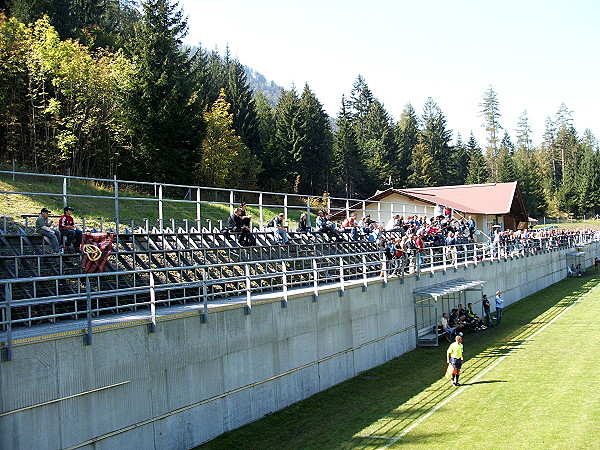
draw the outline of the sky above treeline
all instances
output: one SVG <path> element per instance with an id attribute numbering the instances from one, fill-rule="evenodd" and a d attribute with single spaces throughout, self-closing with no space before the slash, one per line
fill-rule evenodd
<path id="1" fill-rule="evenodd" d="M 480 113 L 484 92 L 492 85 L 500 103 L 500 123 L 513 139 L 519 118 L 526 109 L 536 145 L 541 142 L 547 116 L 553 118 L 563 102 L 572 113 L 573 124 L 580 134 L 588 127 L 600 139 L 600 120 L 596 110 L 600 104 L 600 59 L 597 52 L 600 47 L 600 0 L 457 0 L 409 0 L 306 0 L 290 2 L 285 0 L 180 0 L 180 4 L 188 18 L 189 32 L 185 43 L 218 50 L 222 56 L 228 45 L 232 55 L 286 89 L 295 85 L 298 91 L 307 83 L 332 117 L 340 110 L 342 94 L 348 96 L 359 73 L 394 119 L 398 120 L 406 104 L 410 102 L 419 114 L 427 98 L 432 97 L 446 115 L 448 128 L 466 140 L 472 130 L 481 145 L 486 141 Z"/>

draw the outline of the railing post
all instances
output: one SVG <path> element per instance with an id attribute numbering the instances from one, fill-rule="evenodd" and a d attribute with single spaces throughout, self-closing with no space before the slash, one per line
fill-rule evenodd
<path id="1" fill-rule="evenodd" d="M 90 283 L 89 276 L 85 276 L 86 293 L 86 297 L 87 319 L 87 327 L 85 339 L 85 345 L 92 345 L 92 315 L 91 311 L 92 307 L 91 302 L 91 287 Z"/>
<path id="2" fill-rule="evenodd" d="M 286 308 L 288 303 L 288 289 L 287 285 L 288 281 L 287 274 L 287 268 L 285 260 L 283 260 L 282 262 L 281 260 L 282 272 L 283 295 L 282 304 L 282 308 Z"/>
<path id="3" fill-rule="evenodd" d="M 196 227 L 198 232 L 201 232 L 201 224 L 200 226 L 201 220 L 201 194 L 199 186 L 196 191 Z"/>
<path id="4" fill-rule="evenodd" d="M 12 285 L 8 282 L 5 286 L 6 317 L 6 327 L 7 331 L 6 346 L 3 350 L 2 355 L 2 361 L 12 361 L 12 320 L 11 316 L 12 300 Z"/>
<path id="5" fill-rule="evenodd" d="M 284 217 L 285 221 L 288 221 L 288 196 L 286 193 L 284 196 Z"/>
<path id="6" fill-rule="evenodd" d="M 319 295 L 318 282 L 318 272 L 317 259 L 313 257 L 312 261 L 313 275 L 313 300 L 316 301 Z"/>
<path id="7" fill-rule="evenodd" d="M 63 177 L 62 193 L 63 203 L 63 208 L 67 206 L 68 205 L 67 198 L 67 177 Z"/>
<path id="8" fill-rule="evenodd" d="M 363 284 L 363 291 L 366 291 L 368 287 L 367 276 L 367 271 L 366 256 L 363 252 L 362 257 L 362 264 Z"/>
<path id="9" fill-rule="evenodd" d="M 161 183 L 158 187 L 158 211 L 159 229 L 161 233 L 163 230 L 163 186 Z"/>
<path id="10" fill-rule="evenodd" d="M 116 175 L 114 177 L 114 190 L 115 212 L 115 222 L 116 248 L 118 248 L 119 233 L 120 233 L 119 225 L 120 221 L 119 202 L 119 185 Z"/>
<path id="11" fill-rule="evenodd" d="M 229 206 L 230 208 L 230 215 L 233 214 L 234 210 L 234 200 L 235 200 L 234 196 L 234 192 L 232 189 L 230 192 Z"/>
<path id="12" fill-rule="evenodd" d="M 250 268 L 248 263 L 246 263 L 245 266 L 245 270 L 246 292 L 246 299 L 245 314 L 250 316 L 251 312 L 251 285 L 250 272 Z"/>
<path id="13" fill-rule="evenodd" d="M 206 269 L 202 269 L 201 276 L 201 294 L 203 301 L 203 310 L 200 316 L 201 318 L 201 323 L 208 323 L 208 309 L 207 302 L 208 298 L 207 273 Z"/>
<path id="14" fill-rule="evenodd" d="M 344 261 L 342 256 L 340 256 L 339 259 L 339 266 L 340 286 L 340 290 L 339 292 L 340 296 L 343 296 L 345 291 L 344 281 Z"/>
<path id="15" fill-rule="evenodd" d="M 149 290 L 150 294 L 150 304 L 151 320 L 149 324 L 149 333 L 156 333 L 156 306 L 155 289 L 155 285 L 154 274 L 150 272 L 150 286 Z"/>
<path id="16" fill-rule="evenodd" d="M 259 195 L 259 219 L 260 221 L 259 226 L 259 230 L 262 231 L 263 231 L 264 227 L 263 210 L 263 192 L 260 192 Z"/>

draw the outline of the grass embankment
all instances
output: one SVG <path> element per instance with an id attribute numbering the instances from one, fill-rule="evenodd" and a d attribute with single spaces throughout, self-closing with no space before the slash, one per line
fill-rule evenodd
<path id="1" fill-rule="evenodd" d="M 208 449 L 324 449 L 355 448 L 368 449 L 405 446 L 427 448 L 593 448 L 600 440 L 600 398 L 596 391 L 600 381 L 600 353 L 597 348 L 600 325 L 594 320 L 600 314 L 600 289 L 594 289 L 600 281 L 595 273 L 583 278 L 566 279 L 506 308 L 502 327 L 465 335 L 466 361 L 461 379 L 463 387 L 454 387 L 444 378 L 446 342 L 441 347 L 418 349 L 256 422 L 223 435 L 201 447 Z M 560 314 L 583 296 L 583 300 L 557 319 Z M 542 328 L 557 317 L 552 325 Z"/>
<path id="2" fill-rule="evenodd" d="M 60 178 L 43 178 L 19 175 L 14 182 L 10 176 L 3 173 L 0 177 L 0 191 L 23 192 L 39 192 L 45 195 L 19 194 L 0 194 L 0 216 L 6 216 L 9 220 L 9 229 L 14 231 L 18 225 L 24 225 L 25 220 L 20 217 L 24 214 L 37 214 L 43 206 L 58 215 L 62 214 L 63 204 L 62 192 L 63 186 Z M 114 227 L 115 215 L 115 203 L 113 187 L 93 184 L 87 181 L 71 180 L 68 186 L 68 203 L 75 208 L 75 217 L 78 223 L 84 218 L 87 225 L 97 227 L 101 219 L 105 226 Z M 132 219 L 136 226 L 143 226 L 143 220 L 148 219 L 150 226 L 157 226 L 158 216 L 158 196 L 142 192 L 134 185 L 122 187 L 119 193 L 119 209 L 120 223 L 128 227 Z M 164 225 L 169 226 L 170 220 L 175 219 L 180 227 L 183 220 L 187 220 L 193 223 L 196 219 L 196 203 L 192 201 L 183 202 L 185 190 L 171 189 L 171 197 L 168 192 L 164 197 L 163 210 Z M 201 202 L 200 210 L 201 226 L 207 226 L 208 220 L 212 221 L 212 226 L 217 228 L 219 219 L 226 225 L 229 214 L 229 205 L 205 202 Z M 296 209 L 288 208 L 288 219 L 291 229 L 295 228 L 303 208 L 297 205 Z M 263 219 L 265 223 L 279 213 L 283 212 L 283 208 L 263 207 Z M 258 225 L 260 214 L 260 208 L 249 206 L 247 212 L 253 216 L 253 225 Z M 228 202 L 228 199 L 220 198 L 220 202 Z"/>

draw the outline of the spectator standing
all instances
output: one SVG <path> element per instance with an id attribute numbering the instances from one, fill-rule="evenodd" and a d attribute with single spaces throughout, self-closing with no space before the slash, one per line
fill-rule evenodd
<path id="1" fill-rule="evenodd" d="M 597 257 L 595 257 L 594 260 L 594 270 L 597 271 L 600 264 L 600 259 Z"/>
<path id="2" fill-rule="evenodd" d="M 491 304 L 488 298 L 487 294 L 484 294 L 482 298 L 482 302 L 484 318 L 484 322 L 487 327 L 493 327 L 491 316 L 490 312 Z"/>
<path id="3" fill-rule="evenodd" d="M 45 237 L 49 239 L 52 249 L 54 253 L 60 253 L 64 252 L 60 248 L 60 241 L 62 238 L 61 231 L 51 228 L 53 224 L 52 220 L 49 217 L 50 211 L 46 208 L 41 208 L 40 214 L 36 220 L 35 228 L 38 233 Z"/>
<path id="4" fill-rule="evenodd" d="M 501 291 L 497 291 L 496 294 L 495 298 L 496 314 L 496 322 L 497 326 L 501 326 L 502 314 L 504 300 L 501 295 Z"/>
<path id="5" fill-rule="evenodd" d="M 66 241 L 65 245 L 67 249 L 72 245 L 74 251 L 81 253 L 82 231 L 76 228 L 72 214 L 74 211 L 73 207 L 67 206 L 64 209 L 64 213 L 59 219 L 59 229 L 62 237 L 66 236 Z"/>
<path id="6" fill-rule="evenodd" d="M 451 383 L 455 386 L 460 386 L 459 379 L 460 372 L 462 365 L 464 361 L 464 354 L 463 350 L 462 337 L 459 335 L 455 337 L 455 342 L 450 345 L 447 352 L 447 364 L 451 364 L 453 368 L 452 379 Z"/>

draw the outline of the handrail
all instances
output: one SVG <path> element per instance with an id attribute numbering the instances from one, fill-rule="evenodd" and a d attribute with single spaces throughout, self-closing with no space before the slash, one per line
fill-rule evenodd
<path id="1" fill-rule="evenodd" d="M 0 293 L 5 297 L 0 302 L 1 317 L 0 324 L 6 335 L 3 353 L 4 360 L 12 356 L 13 326 L 45 320 L 54 322 L 65 317 L 88 317 L 87 341 L 91 342 L 91 318 L 106 312 L 119 313 L 126 309 L 151 308 L 147 316 L 152 328 L 156 326 L 155 306 L 177 302 L 192 302 L 204 306 L 199 312 L 207 321 L 207 303 L 218 298 L 246 297 L 246 311 L 250 315 L 253 296 L 266 291 L 282 295 L 285 306 L 291 287 L 303 287 L 318 295 L 321 290 L 335 288 L 343 291 L 348 282 L 368 284 L 368 280 L 381 279 L 385 282 L 394 275 L 404 278 L 406 271 L 417 274 L 465 266 L 485 261 L 523 255 L 558 248 L 568 248 L 598 240 L 597 234 L 577 234 L 558 240 L 551 238 L 510 242 L 497 246 L 488 246 L 480 244 L 460 244 L 455 246 L 427 247 L 420 258 L 413 254 L 396 262 L 387 260 L 381 250 L 329 255 L 314 255 L 298 257 L 191 265 L 87 274 L 61 275 L 6 279 L 0 280 Z M 56 292 L 49 295 L 30 298 L 15 298 L 14 292 L 22 285 L 31 286 L 33 291 L 47 283 L 55 285 Z M 53 312 L 32 316 L 18 316 L 19 308 L 51 306 Z M 78 287 L 76 292 L 62 294 L 58 292 L 60 283 L 67 282 Z M 133 284 L 121 288 L 107 287 L 106 283 L 119 284 L 119 279 L 131 278 Z M 57 312 L 55 308 L 71 302 L 75 309 Z M 188 281 L 183 280 L 183 273 L 195 274 L 195 279 Z M 87 308 L 78 310 L 77 302 L 87 300 Z M 177 282 L 170 281 L 169 276 L 180 278 Z M 231 272 L 223 276 L 224 269 Z M 167 291 L 168 296 L 161 297 Z M 218 277 L 211 276 L 216 272 Z"/>

